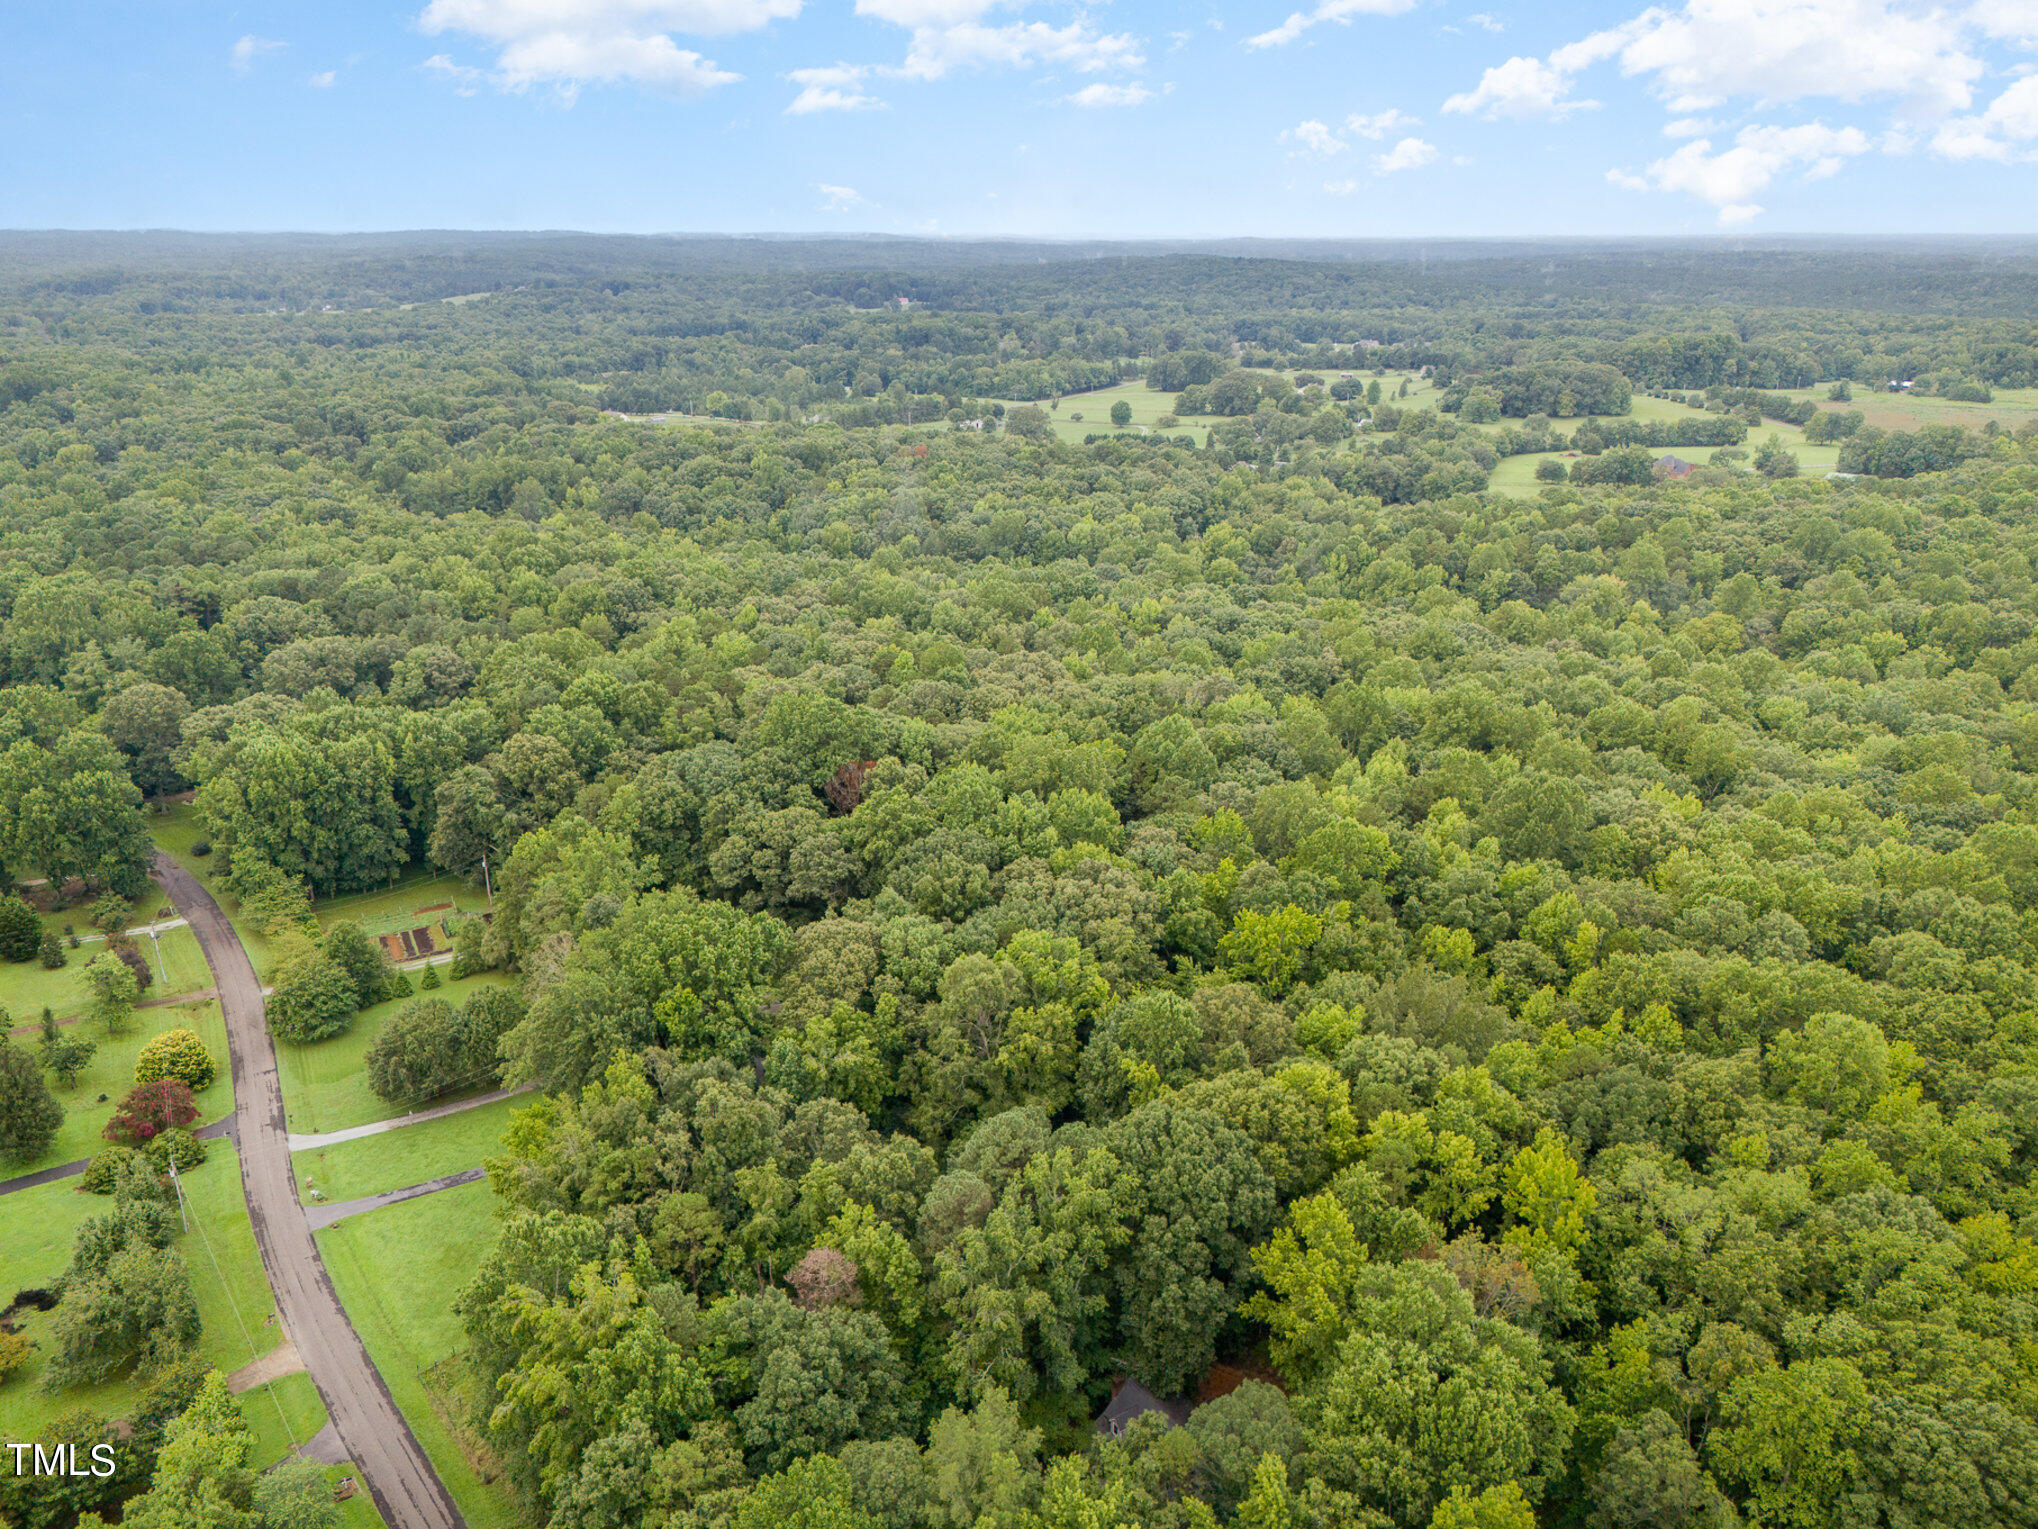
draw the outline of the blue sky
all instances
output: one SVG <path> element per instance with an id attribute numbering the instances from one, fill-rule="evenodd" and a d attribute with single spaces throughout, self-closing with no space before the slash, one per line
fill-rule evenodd
<path id="1" fill-rule="evenodd" d="M 2038 228 L 2038 0 L 1720 0 L 1521 8 L 1492 0 L 1278 0 L 1033 0 L 331 0 L 318 4 L 82 3 L 5 6 L 0 32 L 0 226 L 230 229 L 567 228 L 612 231 L 856 230 L 901 233 L 1140 237 L 1575 234 L 2030 232 Z"/>

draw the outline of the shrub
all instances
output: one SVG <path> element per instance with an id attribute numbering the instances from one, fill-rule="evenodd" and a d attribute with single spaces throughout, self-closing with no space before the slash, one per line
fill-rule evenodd
<path id="1" fill-rule="evenodd" d="M 188 1127 L 197 1119 L 199 1112 L 188 1085 L 178 1079 L 165 1079 L 138 1085 L 122 1098 L 102 1134 L 105 1140 L 131 1146 L 140 1146 L 165 1130 Z"/>
<path id="2" fill-rule="evenodd" d="M 0 1384 L 4 1384 L 13 1374 L 27 1364 L 34 1352 L 34 1346 L 26 1336 L 18 1333 L 0 1330 Z"/>
<path id="3" fill-rule="evenodd" d="M 186 1129 L 173 1127 L 160 1133 L 148 1141 L 143 1150 L 149 1161 L 162 1171 L 175 1167 L 180 1173 L 202 1164 L 207 1158 L 208 1145 Z"/>
<path id="4" fill-rule="evenodd" d="M 195 1092 L 207 1088 L 217 1077 L 217 1065 L 195 1032 L 187 1028 L 179 1028 L 160 1033 L 144 1045 L 137 1060 L 135 1082 L 149 1083 L 168 1078 L 181 1080 Z"/>
<path id="5" fill-rule="evenodd" d="M 81 1179 L 81 1187 L 86 1192 L 98 1195 L 112 1195 L 118 1184 L 121 1166 L 126 1163 L 140 1164 L 144 1159 L 135 1149 L 121 1145 L 110 1145 L 94 1155 Z"/>
<path id="6" fill-rule="evenodd" d="M 387 994 L 391 969 L 379 943 L 366 936 L 356 923 L 344 922 L 333 926 L 326 934 L 323 944 L 326 956 L 347 972 L 355 987 L 358 1007 L 365 1008 L 381 1001 Z"/>
<path id="7" fill-rule="evenodd" d="M 275 976 L 274 991 L 267 1004 L 268 1026 L 277 1037 L 302 1044 L 321 1041 L 346 1031 L 357 1008 L 357 991 L 347 971 L 320 951 L 309 951 L 286 963 Z"/>
<path id="8" fill-rule="evenodd" d="M 213 850 L 209 840 L 199 840 L 192 845 L 190 852 L 194 858 L 201 858 L 209 856 Z"/>
<path id="9" fill-rule="evenodd" d="M 88 921 L 103 933 L 112 934 L 126 929 L 129 916 L 129 906 L 126 900 L 110 892 L 97 898 L 88 909 Z"/>
<path id="10" fill-rule="evenodd" d="M 435 963 L 427 963 L 420 976 L 418 985 L 421 990 L 433 990 L 443 986 L 443 981 Z"/>
<path id="11" fill-rule="evenodd" d="M 392 969 L 391 978 L 385 994 L 387 999 L 407 998 L 414 995 L 415 989 L 409 974 L 399 969 Z"/>
<path id="12" fill-rule="evenodd" d="M 37 959 L 42 967 L 49 970 L 61 969 L 67 964 L 68 956 L 65 946 L 59 936 L 53 931 L 47 931 L 43 936 L 38 950 Z"/>
<path id="13" fill-rule="evenodd" d="M 35 958 L 41 941 L 41 923 L 34 909 L 17 897 L 0 898 L 0 957 L 10 961 L 25 962 Z"/>

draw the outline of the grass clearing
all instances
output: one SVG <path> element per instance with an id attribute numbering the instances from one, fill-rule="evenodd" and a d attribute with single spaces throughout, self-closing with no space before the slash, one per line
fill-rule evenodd
<path id="1" fill-rule="evenodd" d="M 472 990 L 503 985 L 511 979 L 500 974 L 484 973 L 456 981 L 448 979 L 439 990 L 387 1001 L 359 1012 L 347 1033 L 325 1041 L 302 1045 L 279 1040 L 275 1042 L 289 1130 L 302 1134 L 316 1134 L 374 1122 L 403 1114 L 403 1110 L 378 1098 L 369 1087 L 363 1060 L 375 1038 L 406 1003 L 435 996 L 458 1006 Z"/>
<path id="2" fill-rule="evenodd" d="M 1992 418 L 2010 432 L 2038 418 L 2038 388 L 1998 388 L 1990 403 L 1963 402 L 1913 393 L 1890 393 L 1880 385 L 1856 384 L 1850 402 L 1831 401 L 1826 396 L 1830 383 L 1808 389 L 1786 390 L 1789 397 L 1814 400 L 1822 410 L 1841 413 L 1859 411 L 1868 425 L 1890 430 L 1913 431 L 1927 424 L 1957 424 L 1977 432 Z"/>
<path id="3" fill-rule="evenodd" d="M 203 1327 L 197 1351 L 219 1370 L 231 1373 L 282 1340 L 272 1296 L 259 1257 L 243 1196 L 237 1155 L 230 1142 L 213 1142 L 207 1162 L 182 1177 L 193 1226 L 177 1243 L 189 1271 Z M 111 1208 L 110 1199 L 83 1193 L 71 1179 L 0 1199 L 0 1264 L 9 1297 L 15 1289 L 50 1285 L 67 1266 L 78 1224 Z M 82 1405 L 111 1418 L 126 1414 L 147 1387 L 131 1376 L 51 1394 L 39 1387 L 45 1360 L 41 1352 L 0 1391 L 0 1438 L 31 1439 L 59 1414 Z M 17 1319 L 22 1331 L 46 1351 L 54 1313 L 23 1312 Z M 286 1415 L 273 1421 L 278 1437 L 287 1434 L 303 1407 L 286 1399 Z"/>
<path id="4" fill-rule="evenodd" d="M 315 1234 L 340 1300 L 395 1401 L 472 1529 L 518 1529 L 524 1523 L 511 1490 L 500 1478 L 483 1479 L 493 1469 L 462 1417 L 444 1415 L 433 1399 L 435 1366 L 464 1349 L 466 1339 L 449 1299 L 473 1274 L 496 1236 L 494 1192 L 482 1181 L 377 1210 L 339 1223 Z"/>
<path id="5" fill-rule="evenodd" d="M 103 939 L 82 937 L 78 949 L 66 949 L 67 965 L 54 969 L 43 968 L 38 962 L 0 963 L 0 1006 L 8 1009 L 16 1026 L 35 1020 L 44 1006 L 51 1008 L 60 1019 L 81 1014 L 93 997 L 87 970 L 89 963 L 108 948 Z M 208 990 L 213 980 L 196 937 L 187 926 L 161 932 L 160 937 L 138 936 L 136 946 L 149 963 L 154 979 L 142 994 L 144 1002 Z"/>
<path id="6" fill-rule="evenodd" d="M 156 1035 L 177 1028 L 191 1028 L 205 1044 L 219 1070 L 213 1083 L 194 1097 L 201 1111 L 197 1126 L 206 1125 L 230 1115 L 234 1105 L 223 1020 L 216 1000 L 197 1000 L 187 1003 L 135 1011 L 133 1028 L 122 1036 L 109 1038 L 98 1025 L 86 1020 L 65 1028 L 93 1040 L 97 1049 L 73 1088 L 52 1087 L 52 1092 L 66 1114 L 51 1148 L 44 1156 L 30 1163 L 9 1163 L 0 1172 L 10 1178 L 89 1157 L 106 1145 L 100 1134 L 120 1097 L 133 1087 L 136 1061 L 143 1046 Z M 0 1201 L 0 1221 L 11 1217 L 14 1200 Z M 12 1044 L 34 1047 L 35 1036 L 17 1038 Z"/>
<path id="7" fill-rule="evenodd" d="M 1177 394 L 1148 388 L 1143 380 L 1136 379 L 1107 388 L 1063 395 L 1058 410 L 1051 400 L 1033 401 L 1030 406 L 1042 408 L 1053 424 L 1057 440 L 1079 444 L 1090 434 L 1131 434 L 1156 433 L 1168 436 L 1187 435 L 1200 444 L 1207 428 L 1217 422 L 1217 416 L 1183 417 L 1178 426 L 1161 431 L 1157 421 L 1173 411 Z M 1126 427 L 1113 426 L 1110 417 L 1111 407 L 1120 400 L 1126 402 L 1133 413 Z M 1003 402 L 1007 412 L 1028 402 L 1007 400 Z"/>
<path id="8" fill-rule="evenodd" d="M 404 879 L 396 887 L 343 895 L 314 904 L 314 913 L 322 929 L 344 921 L 355 922 L 370 936 L 436 923 L 451 911 L 482 912 L 488 905 L 483 891 L 456 876 L 438 875 Z"/>
<path id="9" fill-rule="evenodd" d="M 481 1165 L 485 1157 L 499 1153 L 502 1134 L 518 1111 L 531 1105 L 531 1099 L 518 1097 L 323 1148 L 303 1150 L 292 1156 L 303 1202 L 310 1203 L 310 1186 L 315 1185 L 326 1201 L 347 1200 L 404 1188 Z"/>

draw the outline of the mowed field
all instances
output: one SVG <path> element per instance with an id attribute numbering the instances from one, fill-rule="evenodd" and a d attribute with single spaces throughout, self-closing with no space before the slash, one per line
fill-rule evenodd
<path id="1" fill-rule="evenodd" d="M 1051 400 L 1027 401 L 1004 400 L 1006 410 L 1025 406 L 1038 407 L 1048 414 L 1059 440 L 1080 444 L 1088 435 L 1113 433 L 1187 435 L 1200 445 L 1207 427 L 1217 422 L 1217 416 L 1183 417 L 1178 426 L 1160 432 L 1156 421 L 1173 410 L 1177 394 L 1149 389 L 1143 380 L 1134 380 L 1101 390 L 1064 395 L 1057 410 Z M 1122 400 L 1131 407 L 1131 424 L 1119 428 L 1110 422 L 1111 405 Z"/>
<path id="2" fill-rule="evenodd" d="M 435 996 L 457 1007 L 470 992 L 507 983 L 503 975 L 483 973 L 458 981 L 446 980 L 440 988 L 381 1003 L 356 1014 L 347 1032 L 327 1040 L 303 1045 L 279 1039 L 275 1042 L 289 1130 L 301 1134 L 316 1134 L 353 1127 L 398 1116 L 406 1111 L 379 1099 L 370 1089 L 364 1063 L 373 1040 L 406 1004 Z"/>
<path id="3" fill-rule="evenodd" d="M 460 1359 L 467 1341 L 451 1299 L 472 1277 L 497 1234 L 492 1186 L 481 1181 L 355 1216 L 315 1234 L 339 1299 L 396 1403 L 449 1490 L 471 1529 L 514 1529 L 523 1522 L 513 1495 L 477 1438 L 470 1419 L 489 1400 L 478 1395 Z"/>
<path id="4" fill-rule="evenodd" d="M 1789 397 L 1814 399 L 1823 410 L 1837 412 L 1861 411 L 1865 424 L 1891 430 L 1914 430 L 1929 424 L 1957 424 L 1978 432 L 1991 418 L 2011 432 L 2038 418 L 2038 388 L 1996 389 L 1991 403 L 1964 402 L 1907 393 L 1892 394 L 1879 387 L 1855 385 L 1851 402 L 1836 402 L 1826 399 L 1827 384 L 1791 391 Z"/>
<path id="5" fill-rule="evenodd" d="M 292 1155 L 302 1200 L 310 1205 L 314 1186 L 323 1202 L 339 1202 L 406 1188 L 483 1165 L 485 1158 L 500 1153 L 502 1135 L 517 1112 L 530 1106 L 531 1098 L 520 1096 L 326 1147 L 302 1150 Z"/>

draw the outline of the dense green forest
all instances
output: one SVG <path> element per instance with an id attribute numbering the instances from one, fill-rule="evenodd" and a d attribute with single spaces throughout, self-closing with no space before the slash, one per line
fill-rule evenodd
<path id="1" fill-rule="evenodd" d="M 174 245 L 20 239 L 0 290 L 0 862 L 7 876 L 139 891 L 156 797 L 192 789 L 223 889 L 285 951 L 282 1013 L 306 1015 L 353 957 L 304 933 L 316 902 L 430 868 L 489 879 L 495 914 L 459 925 L 457 970 L 507 973 L 513 996 L 460 1016 L 426 995 L 377 1044 L 390 1095 L 428 1096 L 435 1071 L 539 1086 L 488 1165 L 501 1224 L 455 1293 L 484 1437 L 532 1527 L 1003 1529 L 2038 1525 L 2038 431 L 1851 427 L 1838 478 L 1773 474 L 1727 456 L 1670 482 L 1631 399 L 1677 389 L 1726 450 L 1796 405 L 1775 390 L 1928 378 L 1920 397 L 2038 383 L 2038 261 L 1995 251 L 1718 249 L 1261 259 L 1196 250 L 1057 260 L 1053 251 L 580 243 Z M 1016 403 L 1146 376 L 1207 392 L 1277 373 L 1208 431 L 1059 441 Z M 1484 491 L 1507 430 L 1596 413 L 1574 480 L 1511 499 Z M 1362 388 L 1378 368 L 1429 373 L 1448 407 L 1399 408 Z M 1094 1421 L 1128 1380 L 1171 1407 L 1104 1430 Z M 624 422 L 604 409 L 725 413 L 725 421 Z"/>

